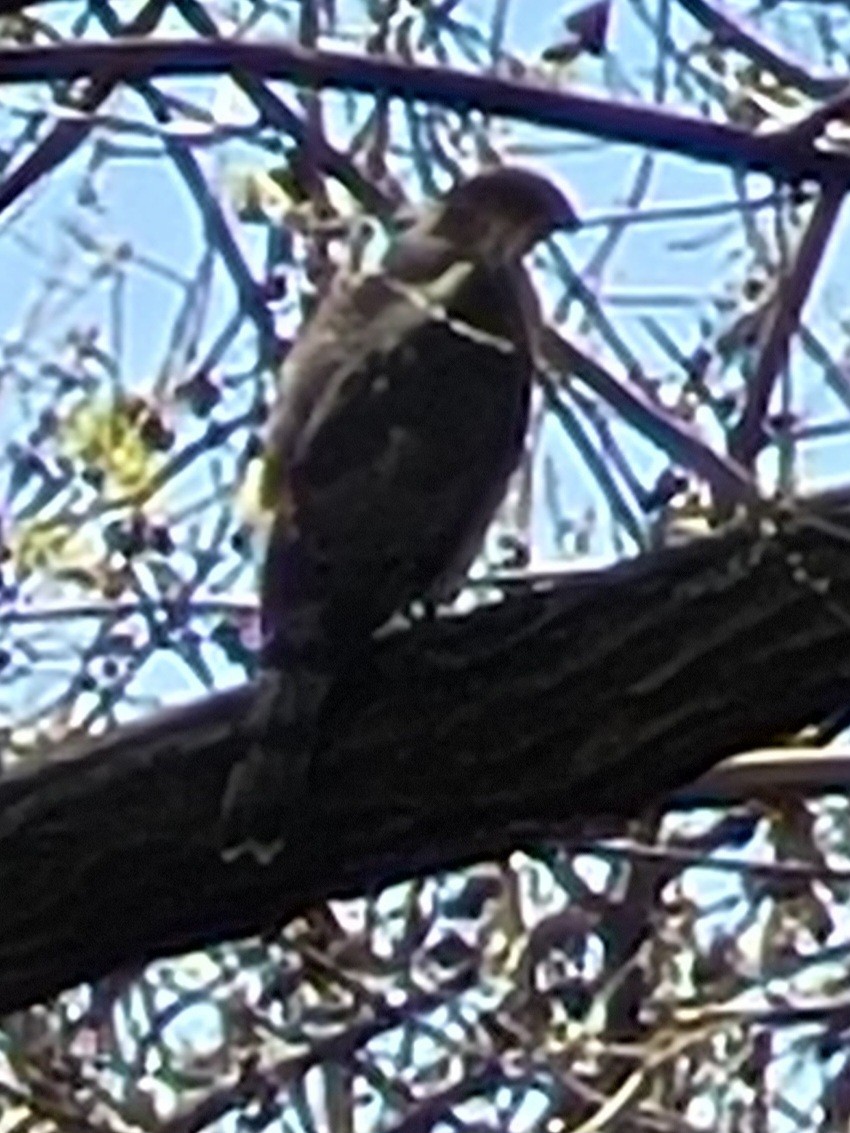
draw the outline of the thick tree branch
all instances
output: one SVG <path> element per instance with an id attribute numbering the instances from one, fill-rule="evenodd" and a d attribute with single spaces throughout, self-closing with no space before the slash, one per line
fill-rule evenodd
<path id="1" fill-rule="evenodd" d="M 637 813 L 732 753 L 763 745 L 845 706 L 850 695 L 850 553 L 844 533 L 850 501 L 839 495 L 765 535 L 752 524 L 602 572 L 511 588 L 503 601 L 461 618 L 443 618 L 388 637 L 336 694 L 312 773 L 311 809 L 291 836 L 290 849 L 265 869 L 247 858 L 225 865 L 217 850 L 220 796 L 231 765 L 245 747 L 240 730 L 255 690 L 246 686 L 108 734 L 80 753 L 61 752 L 46 768 L 0 781 L 0 1011 L 9 1011 L 114 968 L 275 926 L 319 898 L 365 892 L 389 882 L 587 829 L 589 819 Z M 759 782 L 739 775 L 736 790 L 753 791 Z M 704 802 L 711 788 L 703 784 L 690 796 Z"/>
<path id="2" fill-rule="evenodd" d="M 599 139 L 632 144 L 678 153 L 696 160 L 767 173 L 784 181 L 849 179 L 850 158 L 844 153 L 822 151 L 792 133 L 763 134 L 657 107 L 618 102 L 570 90 L 436 66 L 410 65 L 383 57 L 306 49 L 290 42 L 260 43 L 220 40 L 126 38 L 120 42 L 55 44 L 0 49 L 0 75 L 3 83 L 50 81 L 93 75 L 119 76 L 129 82 L 156 75 L 251 73 L 258 79 L 284 79 L 307 86 L 338 88 L 421 100 L 462 111 L 473 110 L 591 134 Z"/>

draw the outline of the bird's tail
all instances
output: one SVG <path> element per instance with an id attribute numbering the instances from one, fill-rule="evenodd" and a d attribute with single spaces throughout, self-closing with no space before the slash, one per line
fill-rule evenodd
<path id="1" fill-rule="evenodd" d="M 296 828 L 310 804 L 309 771 L 318 742 L 321 717 L 340 663 L 326 631 L 327 603 L 326 585 L 308 546 L 301 538 L 286 509 L 278 509 L 270 533 L 261 585 L 261 668 L 253 704 L 239 731 L 246 749 L 233 767 L 221 802 L 222 852 L 227 861 L 248 852 L 265 864 L 294 839 Z"/>
<path id="2" fill-rule="evenodd" d="M 262 669 L 257 684 L 254 702 L 239 733 L 244 737 L 245 751 L 233 766 L 223 796 L 221 812 L 221 853 L 228 862 L 248 853 L 262 864 L 268 864 L 283 848 L 291 845 L 310 805 L 310 768 L 317 741 L 320 720 L 333 680 L 329 671 L 296 661 L 284 667 Z"/>

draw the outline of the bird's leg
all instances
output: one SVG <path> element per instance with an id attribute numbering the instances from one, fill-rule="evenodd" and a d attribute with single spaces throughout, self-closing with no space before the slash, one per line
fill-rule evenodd
<path id="1" fill-rule="evenodd" d="M 260 864 L 268 864 L 289 844 L 309 802 L 309 773 L 316 741 L 318 720 L 332 682 L 329 674 L 298 663 L 282 668 L 266 668 L 261 671 L 255 698 L 246 720 L 239 729 L 248 749 L 232 768 L 223 796 L 221 812 L 221 851 L 223 859 L 229 862 L 244 854 L 252 854 Z"/>

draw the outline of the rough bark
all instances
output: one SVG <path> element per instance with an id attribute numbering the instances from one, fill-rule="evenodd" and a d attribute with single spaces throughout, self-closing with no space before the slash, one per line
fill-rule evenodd
<path id="1" fill-rule="evenodd" d="M 0 1014 L 121 966 L 274 927 L 317 899 L 358 893 L 404 878 L 581 830 L 606 815 L 632 815 L 698 776 L 727 755 L 765 744 L 843 709 L 850 698 L 850 546 L 842 533 L 850 502 L 835 495 L 781 522 L 744 523 L 679 550 L 666 550 L 604 572 L 511 586 L 503 601 L 467 615 L 419 625 L 386 639 L 336 697 L 328 725 L 329 744 L 314 759 L 310 803 L 288 850 L 266 868 L 244 858 L 227 865 L 217 851 L 219 804 L 226 776 L 246 741 L 240 730 L 256 691 L 249 685 L 110 733 L 82 750 L 57 752 L 51 764 L 0 783 Z"/>

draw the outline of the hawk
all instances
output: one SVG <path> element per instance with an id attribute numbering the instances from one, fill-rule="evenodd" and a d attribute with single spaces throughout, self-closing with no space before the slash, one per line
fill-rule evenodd
<path id="1" fill-rule="evenodd" d="M 273 676 L 262 714 L 270 724 L 271 701 L 286 755 L 277 757 L 268 744 L 256 744 L 234 769 L 223 801 L 224 845 L 231 856 L 247 848 L 263 860 L 281 845 L 280 831 L 303 786 L 318 717 L 333 679 L 391 616 L 418 599 L 437 601 L 452 596 L 461 584 L 522 453 L 528 417 L 534 335 L 539 319 L 536 297 L 521 261 L 534 245 L 557 230 L 577 228 L 578 218 L 567 197 L 550 180 L 523 168 L 499 167 L 464 180 L 429 208 L 394 242 L 377 272 L 339 273 L 287 358 L 278 400 L 270 421 L 261 496 L 274 515 L 262 577 L 261 612 L 264 670 Z"/>

